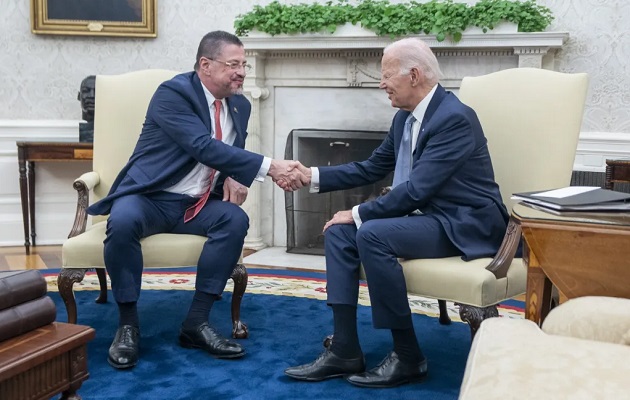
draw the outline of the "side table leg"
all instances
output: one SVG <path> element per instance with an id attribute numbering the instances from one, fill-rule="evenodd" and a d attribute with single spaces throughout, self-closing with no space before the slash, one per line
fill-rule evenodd
<path id="1" fill-rule="evenodd" d="M 550 309 L 551 294 L 552 288 L 551 282 L 545 274 L 540 265 L 535 255 L 529 250 L 528 246 L 524 246 L 524 259 L 527 266 L 527 282 L 526 293 L 525 318 L 534 322 L 540 326 Z"/>
<path id="2" fill-rule="evenodd" d="M 25 239 L 24 243 L 26 254 L 30 254 L 29 221 L 28 186 L 27 180 L 26 165 L 24 150 L 22 147 L 18 147 L 19 180 L 22 213 L 23 221 L 24 235 Z"/>
<path id="3" fill-rule="evenodd" d="M 36 246 L 35 218 L 35 171 L 34 162 L 28 161 L 28 192 L 29 196 L 30 218 L 30 233 L 32 246 Z"/>

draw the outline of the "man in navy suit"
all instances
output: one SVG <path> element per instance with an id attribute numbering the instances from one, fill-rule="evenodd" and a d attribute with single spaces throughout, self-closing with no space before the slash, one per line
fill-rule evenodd
<path id="1" fill-rule="evenodd" d="M 475 112 L 438 84 L 440 69 L 436 58 L 427 45 L 419 39 L 407 38 L 391 44 L 384 50 L 380 88 L 386 91 L 393 107 L 400 109 L 394 117 L 389 133 L 367 161 L 315 168 L 298 167 L 310 179 L 311 191 L 321 193 L 360 186 L 378 181 L 394 170 L 394 181 L 390 192 L 376 199 L 337 213 L 324 225 L 328 302 L 334 313 L 334 334 L 331 346 L 312 363 L 286 369 L 285 373 L 295 379 L 314 381 L 343 376 L 352 384 L 365 387 L 389 387 L 422 380 L 427 375 L 427 363 L 415 335 L 407 296 L 405 280 L 398 258 L 414 259 L 459 256 L 466 260 L 493 255 L 498 251 L 507 226 L 508 215 L 495 180 L 486 139 Z M 390 329 L 393 337 L 393 349 L 378 366 L 366 372 L 363 353 L 358 340 L 356 320 L 360 266 L 365 268 L 375 328 Z"/>
<path id="2" fill-rule="evenodd" d="M 209 324 L 209 314 L 213 303 L 222 292 L 240 255 L 249 224 L 247 215 L 240 207 L 247 197 L 247 188 L 255 180 L 263 181 L 267 174 L 275 181 L 281 180 L 285 188 L 291 190 L 300 188 L 305 180 L 301 173 L 289 172 L 291 161 L 275 160 L 244 150 L 251 105 L 241 93 L 248 66 L 242 42 L 235 36 L 223 31 L 213 31 L 204 36 L 199 45 L 194 71 L 178 75 L 158 87 L 149 105 L 142 131 L 130 160 L 117 177 L 108 196 L 87 209 L 91 215 L 109 215 L 104 246 L 104 259 L 111 281 L 112 291 L 119 308 L 119 325 L 108 355 L 109 364 L 118 369 L 132 368 L 138 363 L 139 331 L 137 301 L 139 297 L 143 264 L 140 239 L 163 232 L 203 235 L 208 237 L 198 261 L 195 293 L 187 316 L 181 327 L 179 341 L 182 346 L 200 348 L 218 358 L 239 358 L 245 354 L 241 346 L 220 336 Z"/>

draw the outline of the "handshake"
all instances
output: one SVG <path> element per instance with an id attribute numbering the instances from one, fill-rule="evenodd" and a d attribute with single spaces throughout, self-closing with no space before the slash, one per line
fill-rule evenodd
<path id="1" fill-rule="evenodd" d="M 273 159 L 267 175 L 272 177 L 273 181 L 282 189 L 286 191 L 291 192 L 311 184 L 311 169 L 302 165 L 299 161 L 287 160 L 277 160 Z"/>

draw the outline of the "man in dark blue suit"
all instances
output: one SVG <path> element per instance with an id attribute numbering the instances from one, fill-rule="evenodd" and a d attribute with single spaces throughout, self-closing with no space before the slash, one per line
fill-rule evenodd
<path id="1" fill-rule="evenodd" d="M 507 225 L 508 215 L 496 183 L 486 140 L 475 112 L 438 84 L 440 69 L 436 58 L 427 45 L 419 39 L 409 38 L 392 43 L 384 50 L 380 87 L 386 91 L 393 107 L 400 109 L 395 116 L 388 135 L 368 160 L 336 166 L 314 168 L 298 167 L 310 179 L 311 191 L 320 193 L 361 186 L 378 181 L 394 170 L 394 181 L 390 192 L 376 199 L 337 213 L 324 225 L 328 302 L 332 307 L 334 319 L 334 334 L 331 346 L 312 363 L 286 369 L 285 373 L 295 379 L 314 381 L 343 376 L 352 384 L 365 387 L 389 387 L 422 380 L 427 375 L 427 363 L 415 335 L 407 296 L 405 280 L 398 258 L 414 259 L 459 256 L 466 260 L 493 255 L 498 251 Z M 390 329 L 393 337 L 393 349 L 378 366 L 366 372 L 363 353 L 358 340 L 356 320 L 360 266 L 365 268 L 375 328 Z"/>
<path id="2" fill-rule="evenodd" d="M 151 235 L 164 232 L 207 236 L 197 267 L 196 290 L 187 316 L 181 327 L 179 341 L 182 346 L 200 348 L 218 358 L 239 358 L 245 354 L 241 346 L 220 336 L 209 324 L 209 314 L 213 303 L 222 292 L 240 255 L 249 224 L 248 216 L 240 207 L 247 197 L 247 188 L 255 180 L 263 181 L 267 174 L 290 190 L 297 189 L 306 181 L 302 174 L 288 171 L 293 162 L 275 160 L 244 150 L 251 105 L 241 93 L 248 66 L 242 42 L 235 36 L 226 32 L 214 31 L 204 36 L 199 45 L 194 71 L 178 75 L 158 87 L 149 105 L 142 131 L 130 160 L 117 177 L 107 197 L 89 207 L 88 212 L 93 215 L 109 215 L 104 246 L 104 259 L 111 281 L 112 291 L 119 308 L 119 326 L 108 354 L 108 362 L 118 369 L 131 368 L 138 363 L 139 329 L 137 302 L 139 297 L 143 264 L 140 240 Z"/>

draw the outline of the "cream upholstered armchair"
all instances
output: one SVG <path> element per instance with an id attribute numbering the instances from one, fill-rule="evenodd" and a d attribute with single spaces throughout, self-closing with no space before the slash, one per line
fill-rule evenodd
<path id="1" fill-rule="evenodd" d="M 590 296 L 571 299 L 551 310 L 540 328 L 532 321 L 519 319 L 495 318 L 483 322 L 472 343 L 460 392 L 459 400 L 548 399 L 622 399 L 630 397 L 628 384 L 630 351 L 630 299 Z"/>
<path id="2" fill-rule="evenodd" d="M 107 289 L 105 268 L 103 256 L 103 241 L 105 237 L 106 216 L 92 216 L 92 223 L 88 228 L 86 209 L 90 199 L 93 203 L 106 196 L 117 175 L 129 158 L 140 134 L 150 99 L 159 85 L 174 76 L 178 72 L 154 69 L 109 76 L 99 74 L 96 79 L 93 170 L 76 179 L 73 186 L 78 192 L 78 203 L 74 225 L 68 239 L 62 246 L 62 267 L 58 280 L 60 294 L 67 308 L 69 322 L 77 323 L 77 309 L 73 289 L 74 283 L 82 281 L 87 269 L 96 268 L 101 290 L 97 302 L 101 303 L 107 301 Z M 144 268 L 190 266 L 196 265 L 203 245 L 208 238 L 201 236 L 177 234 L 157 234 L 141 240 Z M 247 326 L 240 321 L 240 304 L 247 285 L 247 270 L 240 260 L 232 274 L 234 285 L 232 307 L 233 337 L 244 338 L 248 335 Z"/>
<path id="3" fill-rule="evenodd" d="M 514 68 L 478 77 L 466 77 L 462 82 L 458 98 L 476 111 L 487 138 L 496 178 L 505 204 L 510 212 L 513 202 L 510 198 L 513 193 L 548 189 L 569 186 L 581 123 L 587 87 L 587 74 L 567 74 L 535 68 Z M 466 262 L 457 257 L 438 259 L 405 260 L 401 262 L 406 280 L 408 292 L 421 296 L 439 299 L 440 323 L 447 324 L 451 322 L 446 312 L 446 300 L 458 303 L 460 318 L 469 324 L 473 337 L 483 319 L 499 315 L 496 304 L 524 293 L 526 288 L 526 268 L 520 258 L 514 258 L 521 239 L 520 227 L 511 218 L 500 250 L 494 258 L 484 258 Z"/>

